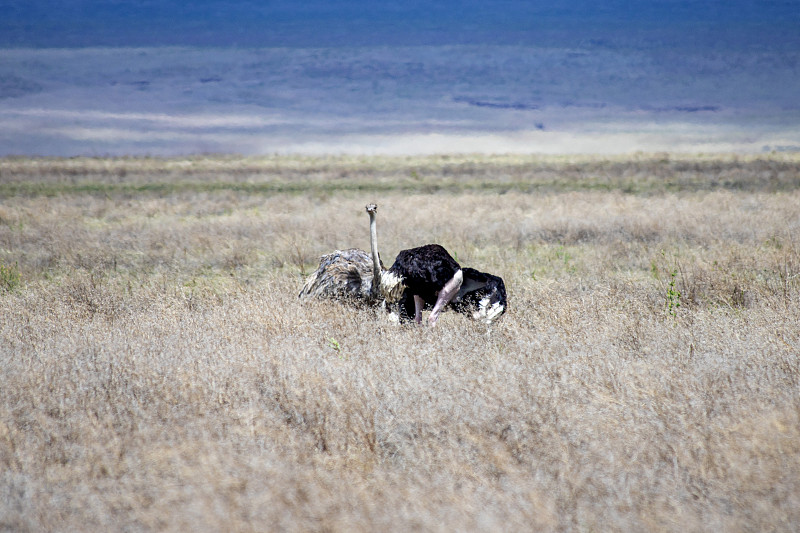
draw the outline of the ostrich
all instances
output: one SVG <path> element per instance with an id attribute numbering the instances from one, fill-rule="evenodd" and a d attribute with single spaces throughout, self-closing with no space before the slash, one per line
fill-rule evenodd
<path id="1" fill-rule="evenodd" d="M 490 324 L 505 312 L 507 305 L 505 285 L 502 278 L 467 267 L 462 268 L 454 258 L 440 245 L 432 244 L 401 251 L 396 258 L 394 264 L 387 271 L 380 266 L 373 218 L 371 226 L 372 255 L 374 264 L 373 293 L 382 295 L 388 303 L 397 303 L 401 322 L 410 320 L 412 308 L 416 324 L 420 324 L 423 309 L 433 306 L 428 321 L 431 326 L 435 325 L 441 312 L 449 305 L 456 311 Z"/>
<path id="2" fill-rule="evenodd" d="M 421 323 L 422 312 L 426 304 L 434 303 L 428 321 L 429 325 L 434 326 L 441 312 L 459 292 L 464 280 L 463 272 L 460 266 L 444 248 L 436 243 L 401 251 L 397 256 L 393 265 L 386 271 L 381 273 L 380 291 L 388 303 L 398 303 L 401 308 L 401 318 L 403 308 L 407 311 L 413 299 L 415 314 L 414 319 L 417 324 Z"/>
<path id="3" fill-rule="evenodd" d="M 370 231 L 372 255 L 363 250 L 355 248 L 340 250 L 321 256 L 317 270 L 308 277 L 298 296 L 302 298 L 310 297 L 328 299 L 335 299 L 363 305 L 373 305 L 379 303 L 381 297 L 378 287 L 381 271 L 385 270 L 377 252 L 377 234 L 375 217 L 377 209 L 376 204 L 369 204 L 366 209 L 370 217 Z"/>
<path id="4" fill-rule="evenodd" d="M 309 276 L 298 296 L 336 299 L 374 306 L 382 302 L 397 306 L 401 321 L 411 320 L 410 311 L 414 309 L 414 319 L 419 325 L 423 309 L 433 306 L 428 323 L 434 326 L 440 314 L 448 304 L 456 311 L 490 323 L 504 313 L 506 308 L 506 293 L 502 278 L 459 265 L 441 245 L 432 244 L 401 251 L 390 269 L 386 269 L 380 259 L 378 250 L 376 220 L 377 204 L 367 204 L 366 209 L 370 219 L 370 254 L 360 249 L 337 250 L 321 257 L 318 269 Z"/>

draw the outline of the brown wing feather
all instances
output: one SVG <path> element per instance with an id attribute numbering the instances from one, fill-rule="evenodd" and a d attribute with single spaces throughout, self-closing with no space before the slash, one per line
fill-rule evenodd
<path id="1" fill-rule="evenodd" d="M 348 299 L 370 301 L 370 292 L 373 275 L 373 268 L 371 259 L 367 252 L 357 249 L 350 249 L 346 250 L 337 250 L 321 257 L 318 269 L 308 277 L 298 297 L 309 297 L 327 299 Z"/>

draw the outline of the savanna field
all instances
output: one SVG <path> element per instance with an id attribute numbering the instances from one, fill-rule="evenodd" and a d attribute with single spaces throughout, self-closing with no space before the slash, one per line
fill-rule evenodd
<path id="1" fill-rule="evenodd" d="M 695 156 L 658 154 L 611 158 L 508 156 L 398 158 L 200 157 L 185 159 L 0 159 L 0 531 L 794 531 L 800 521 L 800 156 L 793 154 Z M 446 311 L 435 328 L 395 324 L 382 311 L 296 298 L 321 255 L 338 248 L 370 248 L 365 203 L 377 202 L 379 246 L 385 265 L 402 249 L 433 242 L 444 245 L 462 264 L 504 277 L 510 308 L 492 327 Z"/>

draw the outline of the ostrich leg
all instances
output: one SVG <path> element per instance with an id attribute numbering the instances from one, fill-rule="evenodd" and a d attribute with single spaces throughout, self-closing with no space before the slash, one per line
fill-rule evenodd
<path id="1" fill-rule="evenodd" d="M 439 315 L 443 309 L 453 298 L 458 293 L 463 281 L 463 275 L 462 270 L 459 269 L 452 278 L 445 285 L 439 292 L 436 303 L 428 319 L 429 325 L 434 326 L 437 320 Z M 417 313 L 419 313 L 419 307 L 417 307 Z"/>
<path id="2" fill-rule="evenodd" d="M 419 295 L 414 295 L 415 311 L 415 320 L 416 324 L 421 324 L 422 318 L 422 311 L 425 305 L 424 301 Z"/>

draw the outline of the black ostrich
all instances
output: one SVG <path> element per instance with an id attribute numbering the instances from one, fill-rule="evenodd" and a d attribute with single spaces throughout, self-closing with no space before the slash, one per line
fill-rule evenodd
<path id="1" fill-rule="evenodd" d="M 388 303 L 398 302 L 408 315 L 409 302 L 413 300 L 415 322 L 420 323 L 423 309 L 426 303 L 434 305 L 428 320 L 430 325 L 435 325 L 439 315 L 444 308 L 458 293 L 464 280 L 462 268 L 440 244 L 429 244 L 423 246 L 401 251 L 390 268 L 381 274 L 380 289 Z"/>

